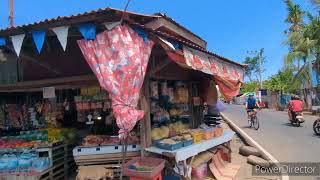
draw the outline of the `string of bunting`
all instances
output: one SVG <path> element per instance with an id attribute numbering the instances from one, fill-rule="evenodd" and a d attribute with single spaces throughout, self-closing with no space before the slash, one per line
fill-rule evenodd
<path id="1" fill-rule="evenodd" d="M 14 36 L 6 37 L 0 37 L 0 47 L 3 46 L 1 47 L 8 45 L 7 41 L 11 41 L 15 52 L 18 57 L 19 57 L 22 45 L 26 36 L 26 35 L 31 34 L 32 37 L 36 48 L 38 53 L 40 54 L 45 41 L 46 35 L 46 30 L 38 30 L 36 31 L 32 31 L 28 33 L 15 35 Z M 96 25 L 93 23 L 86 23 L 82 24 L 79 24 L 75 26 L 79 31 L 83 38 L 87 40 L 95 40 L 96 38 Z M 65 51 L 67 46 L 68 37 L 68 33 L 70 28 L 70 26 L 58 26 L 60 27 L 56 27 L 49 29 L 49 30 L 53 31 L 57 37 L 63 50 Z M 102 23 L 104 27 L 108 30 L 110 30 L 117 26 L 121 24 L 120 20 L 119 22 L 108 22 Z M 147 36 L 145 32 L 140 28 L 135 28 L 134 30 L 146 40 Z"/>

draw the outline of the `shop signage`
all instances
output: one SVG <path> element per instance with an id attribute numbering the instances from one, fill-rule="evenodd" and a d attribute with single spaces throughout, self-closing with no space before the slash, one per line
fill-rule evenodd
<path id="1" fill-rule="evenodd" d="M 56 97 L 55 94 L 55 88 L 53 87 L 44 87 L 43 90 L 43 98 L 47 98 L 47 99 L 51 98 L 55 98 Z"/>

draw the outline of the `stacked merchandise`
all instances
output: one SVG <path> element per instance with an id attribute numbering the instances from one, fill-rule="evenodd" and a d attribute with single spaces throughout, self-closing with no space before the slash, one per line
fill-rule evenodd
<path id="1" fill-rule="evenodd" d="M 166 125 L 173 122 L 181 121 L 185 123 L 189 123 L 190 119 L 190 113 L 189 94 L 188 89 L 186 83 L 178 81 L 162 82 L 155 81 L 151 81 L 151 113 L 153 117 L 152 122 L 154 126 L 159 126 Z"/>
<path id="2" fill-rule="evenodd" d="M 38 174 L 44 171 L 50 167 L 50 161 L 48 157 L 40 157 L 36 151 L 25 151 L 21 152 L 16 152 L 2 153 L 0 156 L 0 176 L 9 175 L 31 175 Z"/>
<path id="3" fill-rule="evenodd" d="M 38 120 L 37 122 L 36 115 L 38 113 L 35 112 L 35 108 L 32 107 L 28 109 L 30 119 L 32 127 L 33 126 L 34 127 L 38 127 L 39 125 Z"/>
<path id="4" fill-rule="evenodd" d="M 63 144 L 63 141 L 73 141 L 75 137 L 75 130 L 69 129 L 50 128 L 48 129 L 29 131 L 22 131 L 14 136 L 5 136 L 1 137 L 0 142 L 0 175 L 23 175 L 32 176 L 38 174 L 51 167 L 53 163 L 53 157 L 48 153 L 44 156 L 39 152 L 53 151 L 56 145 Z"/>
<path id="5" fill-rule="evenodd" d="M 73 156 L 75 161 L 78 166 L 89 165 L 99 165 L 108 164 L 109 166 L 112 164 L 118 167 L 118 163 L 122 158 L 123 147 L 118 137 L 118 136 L 94 135 L 89 135 L 84 138 L 82 144 L 78 146 L 73 149 Z M 127 147 L 127 153 L 126 158 L 130 158 L 139 156 L 141 148 L 139 138 L 136 136 L 129 136 L 127 140 L 128 144 Z"/>
<path id="6" fill-rule="evenodd" d="M 222 132 L 222 128 L 218 127 L 210 127 L 204 124 L 200 125 L 200 127 L 196 129 L 190 129 L 189 126 L 191 110 L 191 101 L 195 105 L 201 103 L 198 97 L 190 98 L 188 86 L 186 82 L 176 81 L 167 81 L 163 82 L 153 81 L 151 83 L 151 100 L 152 128 L 151 135 L 154 145 L 162 149 L 171 150 L 176 150 L 183 147 L 189 146 L 195 143 L 200 143 L 205 140 L 209 140 L 213 138 L 221 136 Z"/>
<path id="7" fill-rule="evenodd" d="M 97 113 L 103 109 L 109 101 L 107 92 L 103 91 L 101 91 L 99 87 L 93 87 L 89 88 L 81 88 L 80 91 L 80 95 L 74 97 L 74 100 L 76 104 L 77 113 L 78 118 L 77 118 L 79 122 L 85 122 L 87 119 L 88 114 L 95 112 Z M 108 110 L 110 107 L 109 105 Z"/>
<path id="8" fill-rule="evenodd" d="M 0 129 L 4 129 L 5 127 L 5 109 L 4 105 L 0 104 Z"/>

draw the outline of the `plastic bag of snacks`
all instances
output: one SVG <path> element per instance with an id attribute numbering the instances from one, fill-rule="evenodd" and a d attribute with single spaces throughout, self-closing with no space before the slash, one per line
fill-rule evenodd
<path id="1" fill-rule="evenodd" d="M 168 91 L 167 82 L 162 82 L 161 85 L 161 95 L 164 96 L 168 96 Z"/>
<path id="2" fill-rule="evenodd" d="M 49 169 L 50 162 L 48 157 L 40 157 L 35 159 L 34 159 L 32 163 L 32 169 L 37 172 L 41 172 L 47 169 L 48 167 Z"/>
<path id="3" fill-rule="evenodd" d="M 2 158 L 1 156 L 0 161 L 0 173 L 3 173 L 7 172 L 8 162 L 9 161 L 5 158 Z"/>
<path id="4" fill-rule="evenodd" d="M 174 89 L 172 88 L 168 88 L 168 90 L 169 102 L 174 102 L 174 97 L 175 99 L 174 94 Z"/>
<path id="5" fill-rule="evenodd" d="M 153 81 L 150 83 L 151 89 L 151 97 L 157 99 L 159 98 L 158 89 L 158 82 L 157 81 Z"/>
<path id="6" fill-rule="evenodd" d="M 19 171 L 22 172 L 27 172 L 31 169 L 32 165 L 32 162 L 35 157 L 36 157 L 35 154 L 30 153 L 26 152 L 22 153 L 19 157 L 18 162 Z"/>
<path id="7" fill-rule="evenodd" d="M 3 156 L 4 161 L 8 162 L 7 163 L 7 168 L 8 172 L 16 172 L 18 167 L 18 157 L 17 159 L 16 155 L 12 154 L 8 154 Z"/>
<path id="8" fill-rule="evenodd" d="M 192 171 L 192 177 L 198 179 L 203 179 L 207 176 L 208 170 L 207 163 L 204 163 L 195 168 L 193 166 Z"/>
<path id="9" fill-rule="evenodd" d="M 176 98 L 179 103 L 188 103 L 189 96 L 188 91 L 189 90 L 185 87 L 179 87 L 178 89 L 177 87 L 176 94 Z"/>

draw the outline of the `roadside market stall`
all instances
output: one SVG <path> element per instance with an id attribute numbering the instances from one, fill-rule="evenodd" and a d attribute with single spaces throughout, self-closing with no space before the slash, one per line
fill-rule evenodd
<path id="1" fill-rule="evenodd" d="M 11 139 L 21 139 L 31 145 L 26 158 L 24 152 L 3 152 L 0 161 L 3 165 L 1 173 L 8 176 L 22 175 L 45 179 L 56 179 L 67 175 L 74 160 L 78 166 L 100 165 L 112 169 L 120 167 L 121 160 L 146 155 L 150 152 L 167 156 L 174 157 L 177 163 L 187 159 L 219 145 L 229 144 L 234 132 L 223 132 L 218 123 L 214 126 L 204 125 L 205 110 L 204 103 L 214 105 L 217 101 L 217 86 L 227 100 L 237 95 L 243 78 L 244 66 L 207 51 L 206 42 L 165 15 L 159 14 L 150 16 L 127 12 L 124 20 L 123 11 L 108 8 L 78 15 L 48 20 L 33 24 L 0 30 L 1 46 L 3 71 L 1 75 L 0 95 L 8 98 L 3 101 L 3 118 L 2 129 L 16 130 L 16 135 L 3 137 L 3 144 L 10 145 Z M 34 174 L 36 158 L 42 158 L 43 164 L 47 163 L 38 174 Z M 63 156 L 54 155 L 54 150 L 63 147 L 65 152 L 59 151 Z M 29 164 L 24 170 L 20 160 L 28 159 Z M 15 161 L 16 168 L 9 169 L 9 162 Z M 69 153 L 69 146 L 73 150 L 72 157 Z M 9 147 L 16 149 L 21 145 Z M 75 130 L 79 137 L 75 138 Z M 64 168 L 56 170 L 58 166 Z M 48 154 L 43 155 L 44 150 Z M 58 160 L 52 159 L 57 156 Z"/>

